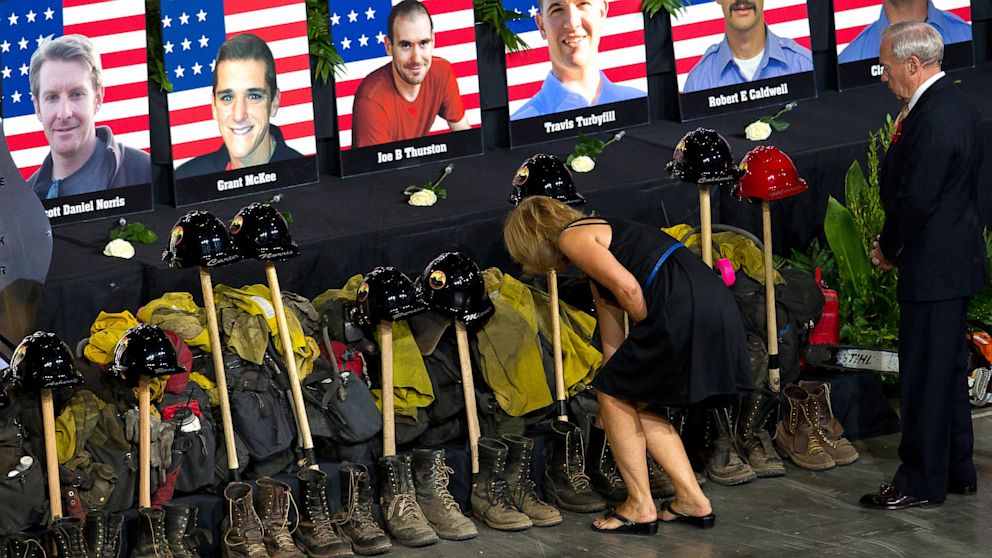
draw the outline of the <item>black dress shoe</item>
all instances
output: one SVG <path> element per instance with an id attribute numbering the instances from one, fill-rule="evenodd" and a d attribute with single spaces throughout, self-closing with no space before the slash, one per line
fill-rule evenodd
<path id="1" fill-rule="evenodd" d="M 865 494 L 860 500 L 860 504 L 866 508 L 886 510 L 899 510 L 914 507 L 926 508 L 940 506 L 940 502 L 932 502 L 927 499 L 915 497 L 903 494 L 897 489 L 890 485 L 882 484 L 878 492 L 876 493 Z"/>

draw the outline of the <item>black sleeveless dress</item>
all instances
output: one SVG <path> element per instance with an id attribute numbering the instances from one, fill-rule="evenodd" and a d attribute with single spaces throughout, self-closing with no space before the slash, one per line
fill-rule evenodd
<path id="1" fill-rule="evenodd" d="M 620 218 L 589 217 L 572 223 L 570 227 L 594 224 L 590 219 L 606 221 L 613 231 L 609 250 L 635 277 L 643 289 L 647 307 L 647 318 L 630 326 L 628 338 L 598 372 L 593 383 L 596 388 L 618 399 L 661 406 L 683 407 L 693 404 L 724 405 L 734 400 L 739 392 L 754 389 L 743 323 L 731 292 L 722 281 L 700 258 L 685 247 L 677 246 L 658 269 L 650 285 L 645 288 L 652 271 L 663 254 L 678 243 L 674 238 L 655 228 Z M 597 284 L 600 296 L 612 298 L 612 293 Z"/>

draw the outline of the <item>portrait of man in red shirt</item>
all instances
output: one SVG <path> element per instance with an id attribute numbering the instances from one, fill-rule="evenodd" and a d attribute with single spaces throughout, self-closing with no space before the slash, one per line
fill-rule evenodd
<path id="1" fill-rule="evenodd" d="M 417 0 L 404 0 L 392 8 L 388 20 L 385 48 L 391 62 L 371 72 L 360 84 L 355 94 L 353 117 L 353 146 L 357 148 L 427 136 L 437 116 L 446 120 L 451 131 L 470 129 L 454 72 L 450 62 L 442 58 L 433 56 L 434 32 L 432 19 L 424 5 Z"/>

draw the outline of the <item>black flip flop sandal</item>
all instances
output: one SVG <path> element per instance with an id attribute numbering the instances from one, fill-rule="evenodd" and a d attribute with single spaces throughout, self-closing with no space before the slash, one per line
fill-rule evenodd
<path id="1" fill-rule="evenodd" d="M 606 528 L 598 528 L 595 524 L 591 524 L 591 528 L 595 531 L 603 533 L 646 535 L 656 535 L 658 528 L 657 521 L 641 523 L 635 522 L 620 514 L 614 510 L 609 510 L 604 515 L 605 518 L 614 518 L 621 522 L 620 526 L 612 529 Z"/>
<path id="2" fill-rule="evenodd" d="M 682 522 L 704 529 L 715 527 L 715 513 L 711 513 L 704 516 L 694 516 L 679 512 L 672 508 L 672 504 L 673 500 L 665 500 L 662 505 L 662 509 L 674 516 L 674 519 L 666 522 Z M 660 519 L 660 521 L 665 521 Z"/>

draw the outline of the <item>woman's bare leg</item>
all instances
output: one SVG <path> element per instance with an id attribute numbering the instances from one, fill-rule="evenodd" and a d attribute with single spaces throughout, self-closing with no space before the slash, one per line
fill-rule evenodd
<path id="1" fill-rule="evenodd" d="M 675 499 L 671 505 L 676 511 L 690 515 L 703 516 L 712 512 L 710 503 L 697 482 L 679 433 L 665 416 L 642 409 L 638 414 L 641 430 L 644 436 L 648 450 L 657 463 L 664 469 L 671 479 L 675 489 Z M 675 518 L 664 511 L 660 519 L 667 521 Z"/>
<path id="2" fill-rule="evenodd" d="M 657 510 L 651 497 L 647 470 L 645 437 L 637 411 L 634 405 L 606 394 L 601 391 L 597 395 L 600 406 L 600 417 L 606 432 L 614 458 L 628 491 L 628 499 L 617 508 L 617 512 L 636 523 L 654 522 L 657 518 Z M 595 519 L 594 524 L 600 529 L 611 529 L 621 526 L 617 518 L 603 518 Z"/>

